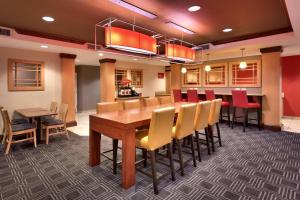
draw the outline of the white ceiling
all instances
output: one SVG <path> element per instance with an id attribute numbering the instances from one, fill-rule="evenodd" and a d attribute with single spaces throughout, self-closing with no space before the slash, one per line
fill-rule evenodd
<path id="1" fill-rule="evenodd" d="M 300 13 L 297 8 L 300 8 L 300 0 L 285 0 L 287 8 L 290 18 L 294 33 L 287 33 L 254 39 L 231 43 L 224 44 L 215 46 L 207 52 L 203 52 L 204 54 L 209 52 L 211 60 L 237 57 L 241 56 L 240 48 L 246 48 L 244 54 L 245 56 L 260 55 L 260 48 L 282 45 L 284 49 L 282 56 L 293 55 L 300 55 Z M 73 46 L 67 45 L 51 40 L 44 40 L 49 47 L 48 49 L 43 49 L 39 46 L 45 44 L 45 42 L 41 43 L 41 40 L 35 39 L 32 37 L 28 37 L 28 40 L 20 39 L 4 37 L 0 36 L 0 47 L 4 47 L 48 52 L 59 53 L 68 53 L 77 55 L 77 64 L 88 65 L 99 65 L 99 59 L 106 58 L 113 58 L 119 60 L 119 61 L 134 62 L 160 66 L 165 66 L 170 64 L 164 60 L 163 62 L 161 58 L 152 59 L 139 57 L 131 57 L 117 54 L 105 53 L 102 57 L 98 55 L 98 52 L 81 47 L 78 48 Z"/>

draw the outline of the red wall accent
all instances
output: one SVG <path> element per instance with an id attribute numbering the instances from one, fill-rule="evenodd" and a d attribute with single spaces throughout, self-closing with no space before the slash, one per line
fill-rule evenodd
<path id="1" fill-rule="evenodd" d="M 284 92 L 283 107 L 284 110 L 283 113 L 284 116 L 293 116 L 300 117 L 300 55 L 296 55 L 298 56 L 294 56 L 282 57 L 282 91 Z"/>

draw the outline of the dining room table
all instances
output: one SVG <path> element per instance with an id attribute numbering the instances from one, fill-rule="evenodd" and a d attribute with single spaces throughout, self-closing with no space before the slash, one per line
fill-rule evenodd
<path id="1" fill-rule="evenodd" d="M 105 113 L 97 114 L 91 114 L 89 117 L 89 165 L 93 167 L 99 165 L 101 162 L 100 150 L 101 146 L 101 135 L 104 135 L 110 138 L 117 139 L 122 141 L 122 152 L 121 185 L 123 189 L 128 189 L 135 186 L 135 148 L 136 140 L 135 138 L 136 128 L 151 124 L 150 123 L 151 117 L 153 111 L 160 108 L 171 107 L 175 107 L 175 113 L 178 113 L 181 106 L 190 103 L 186 102 L 178 102 L 174 103 L 156 106 L 146 107 L 142 107 L 138 109 L 133 109 L 114 112 Z"/>
<path id="2" fill-rule="evenodd" d="M 53 112 L 47 109 L 36 107 L 38 108 L 33 108 L 17 109 L 15 112 L 24 117 L 29 119 L 32 123 L 33 118 L 37 123 L 37 132 L 36 130 L 37 138 L 37 143 L 40 143 L 41 141 L 41 131 L 42 133 L 41 126 L 41 119 L 42 117 L 58 115 L 57 114 L 56 112 Z"/>

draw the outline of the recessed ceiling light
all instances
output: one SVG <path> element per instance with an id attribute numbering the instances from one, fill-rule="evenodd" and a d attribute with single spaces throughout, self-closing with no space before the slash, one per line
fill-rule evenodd
<path id="1" fill-rule="evenodd" d="M 225 32 L 231 32 L 232 30 L 232 28 L 224 28 L 226 29 L 223 29 L 223 32 L 227 33 Z"/>
<path id="2" fill-rule="evenodd" d="M 102 53 L 97 54 L 100 56 L 101 56 L 105 55 Z"/>
<path id="3" fill-rule="evenodd" d="M 48 48 L 48 46 L 46 45 L 42 45 L 39 47 L 44 48 Z"/>
<path id="4" fill-rule="evenodd" d="M 54 20 L 54 18 L 49 16 L 46 16 L 42 17 L 43 20 L 49 22 L 53 22 Z"/>
<path id="5" fill-rule="evenodd" d="M 188 8 L 188 11 L 193 12 L 200 10 L 201 7 L 199 6 L 192 6 Z"/>

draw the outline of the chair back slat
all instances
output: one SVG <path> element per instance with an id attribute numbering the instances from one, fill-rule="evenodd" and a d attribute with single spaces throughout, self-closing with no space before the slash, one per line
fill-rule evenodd
<path id="1" fill-rule="evenodd" d="M 57 102 L 53 101 L 52 100 L 50 107 L 50 111 L 56 113 L 57 112 L 58 104 Z"/>
<path id="2" fill-rule="evenodd" d="M 63 104 L 63 102 L 60 106 L 59 111 L 59 119 L 62 120 L 66 125 L 66 120 L 68 112 L 68 104 Z"/>

